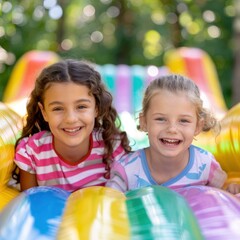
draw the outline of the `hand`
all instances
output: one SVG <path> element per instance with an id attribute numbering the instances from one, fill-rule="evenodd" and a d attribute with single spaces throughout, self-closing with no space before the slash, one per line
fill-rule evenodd
<path id="1" fill-rule="evenodd" d="M 237 194 L 240 193 L 240 184 L 236 183 L 231 183 L 226 187 L 226 191 L 227 191 L 233 194 Z"/>

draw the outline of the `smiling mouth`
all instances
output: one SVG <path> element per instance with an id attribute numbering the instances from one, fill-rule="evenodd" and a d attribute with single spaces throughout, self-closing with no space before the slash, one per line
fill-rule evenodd
<path id="1" fill-rule="evenodd" d="M 79 132 L 77 131 L 81 130 L 82 127 L 77 127 L 79 128 L 70 129 L 66 128 L 62 129 L 66 132 L 71 133 Z"/>
<path id="2" fill-rule="evenodd" d="M 170 145 L 177 145 L 181 143 L 181 140 L 173 139 L 160 139 L 163 144 Z"/>

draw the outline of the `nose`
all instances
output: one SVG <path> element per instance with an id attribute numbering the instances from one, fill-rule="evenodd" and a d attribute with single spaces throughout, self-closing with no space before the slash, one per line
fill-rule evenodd
<path id="1" fill-rule="evenodd" d="M 66 110 L 65 119 L 67 123 L 73 123 L 77 121 L 78 119 L 78 117 L 76 111 L 72 110 L 68 110 L 67 112 Z"/>
<path id="2" fill-rule="evenodd" d="M 173 122 L 171 123 L 169 123 L 167 130 L 170 132 L 176 132 L 177 130 L 177 124 Z"/>

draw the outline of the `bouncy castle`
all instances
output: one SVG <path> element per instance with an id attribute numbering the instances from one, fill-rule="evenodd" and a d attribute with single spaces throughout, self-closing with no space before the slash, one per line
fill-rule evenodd
<path id="1" fill-rule="evenodd" d="M 71 240 L 86 239 L 101 239 L 106 240 L 131 239 L 196 240 L 240 240 L 240 198 L 222 190 L 204 186 L 187 187 L 174 190 L 159 186 L 153 186 L 131 191 L 124 194 L 106 187 L 91 187 L 79 190 L 73 193 L 52 187 L 36 187 L 20 193 L 11 183 L 11 173 L 14 167 L 13 159 L 14 153 L 14 145 L 19 135 L 24 115 L 27 98 L 31 91 L 36 77 L 44 67 L 60 59 L 56 54 L 51 52 L 32 51 L 27 53 L 17 62 L 10 78 L 4 94 L 3 100 L 0 104 L 0 196 L 0 240 L 35 240 L 67 239 Z M 218 79 L 216 69 L 208 54 L 200 49 L 186 47 L 168 51 L 165 55 L 165 66 L 133 66 L 108 64 L 97 67 L 102 77 L 115 99 L 122 99 L 114 103 L 122 122 L 122 126 L 128 134 L 134 149 L 148 145 L 145 134 L 136 129 L 138 114 L 141 110 L 141 103 L 144 89 L 151 80 L 159 76 L 169 73 L 177 73 L 188 76 L 196 82 L 200 89 L 205 105 L 212 110 L 221 123 L 221 132 L 216 137 L 213 132 L 200 134 L 194 144 L 211 151 L 227 173 L 229 182 L 240 182 L 240 162 L 239 158 L 240 132 L 240 104 L 227 109 Z"/>

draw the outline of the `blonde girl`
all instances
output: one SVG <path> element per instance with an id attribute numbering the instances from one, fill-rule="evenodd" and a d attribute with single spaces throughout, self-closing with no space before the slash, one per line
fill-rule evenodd
<path id="1" fill-rule="evenodd" d="M 205 185 L 219 188 L 223 188 L 227 175 L 211 153 L 192 144 L 194 138 L 202 131 L 208 131 L 217 127 L 217 121 L 209 111 L 203 107 L 203 103 L 200 97 L 200 92 L 198 87 L 192 80 L 180 75 L 173 74 L 161 77 L 151 82 L 145 92 L 142 109 L 139 129 L 147 133 L 149 141 L 149 147 L 135 151 L 115 162 L 111 170 L 111 177 L 106 186 L 112 187 L 124 192 L 126 191 L 151 185 L 162 185 L 173 189 L 193 185 Z M 238 193 L 240 190 L 240 184 L 230 184 L 226 189 L 232 193 Z"/>

